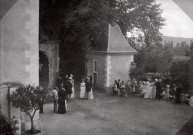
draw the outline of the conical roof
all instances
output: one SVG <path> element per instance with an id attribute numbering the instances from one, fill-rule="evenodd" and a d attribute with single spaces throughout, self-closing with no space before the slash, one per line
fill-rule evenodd
<path id="1" fill-rule="evenodd" d="M 96 46 L 93 51 L 96 52 L 114 53 L 127 53 L 132 54 L 130 53 L 134 54 L 138 52 L 137 51 L 129 45 L 128 41 L 126 40 L 124 35 L 122 33 L 120 29 L 120 28 L 115 25 L 116 26 L 113 26 L 109 24 L 107 30 L 106 28 L 100 36 L 97 42 L 96 41 Z"/>
<path id="2" fill-rule="evenodd" d="M 109 28 L 108 43 L 108 50 L 106 51 L 111 52 L 138 52 L 135 49 L 130 46 L 128 42 L 125 38 L 125 37 L 122 33 L 120 29 L 121 28 L 116 27 L 118 26 L 113 26 L 109 24 Z"/>

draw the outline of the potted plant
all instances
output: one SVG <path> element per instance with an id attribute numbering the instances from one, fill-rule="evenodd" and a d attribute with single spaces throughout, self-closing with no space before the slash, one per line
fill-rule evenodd
<path id="1" fill-rule="evenodd" d="M 43 88 L 39 86 L 34 86 L 28 85 L 26 86 L 22 86 L 18 88 L 11 94 L 9 98 L 12 103 L 13 106 L 17 108 L 20 108 L 21 111 L 26 113 L 30 118 L 31 124 L 31 129 L 29 131 L 25 131 L 25 134 L 40 134 L 41 132 L 41 131 L 34 128 L 33 117 L 34 119 L 35 114 L 39 109 L 39 105 L 45 103 L 48 93 L 47 89 L 43 89 Z"/>

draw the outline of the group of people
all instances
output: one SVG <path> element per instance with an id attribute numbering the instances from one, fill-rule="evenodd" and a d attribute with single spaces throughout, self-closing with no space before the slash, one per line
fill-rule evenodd
<path id="1" fill-rule="evenodd" d="M 57 113 L 62 114 L 66 113 L 67 109 L 67 101 L 71 101 L 70 100 L 75 98 L 75 94 L 74 83 L 73 75 L 72 74 L 68 75 L 70 76 L 66 75 L 64 80 L 62 80 L 60 76 L 58 79 L 56 85 L 57 86 L 53 89 L 52 94 L 54 105 L 54 112 L 59 112 Z M 92 84 L 92 77 L 88 77 L 84 80 L 83 78 L 80 84 L 80 98 L 82 98 L 82 99 L 86 97 L 86 99 L 93 99 Z"/>
<path id="2" fill-rule="evenodd" d="M 141 81 L 139 83 L 139 87 L 140 93 L 144 98 L 148 98 L 160 100 L 164 100 L 171 101 L 176 103 L 180 103 L 181 101 L 181 94 L 183 89 L 181 84 L 175 85 L 174 83 L 171 87 L 169 84 L 164 84 L 166 85 L 163 84 L 161 79 L 154 79 L 156 80 Z"/>
<path id="3" fill-rule="evenodd" d="M 120 79 L 116 80 L 115 79 L 113 86 L 113 91 L 114 95 L 120 96 L 124 96 L 128 97 L 128 94 L 135 93 L 136 89 L 135 91 L 136 84 L 136 80 L 135 79 L 129 80 L 128 81 L 126 84 L 124 81 L 120 81 Z"/>
<path id="4" fill-rule="evenodd" d="M 86 98 L 87 99 L 93 99 L 94 97 L 93 98 L 92 84 L 92 77 L 90 76 L 85 79 L 82 79 L 80 85 L 80 98 L 82 99 Z"/>
<path id="5" fill-rule="evenodd" d="M 179 103 L 181 102 L 181 94 L 183 89 L 181 84 L 175 85 L 174 83 L 171 87 L 169 84 L 164 85 L 161 79 L 157 79 L 153 80 L 148 79 L 147 81 L 138 81 L 138 82 L 134 79 L 130 80 L 130 78 L 127 83 L 124 83 L 124 81 L 121 82 L 119 78 L 118 81 L 116 79 L 113 85 L 113 91 L 114 95 L 128 97 L 128 94 L 136 93 L 140 95 L 141 97 L 154 99 L 161 100 L 171 100 L 172 102 Z"/>

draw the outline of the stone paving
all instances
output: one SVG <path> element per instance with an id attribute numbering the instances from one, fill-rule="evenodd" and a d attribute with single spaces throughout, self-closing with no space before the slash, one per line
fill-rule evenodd
<path id="1" fill-rule="evenodd" d="M 139 97 L 131 96 L 127 97 L 129 98 L 124 97 L 108 96 L 103 93 L 95 92 L 94 91 L 95 99 L 93 100 L 83 100 L 78 98 L 72 101 L 68 102 L 68 112 L 65 114 L 61 114 L 53 113 L 53 104 L 49 104 L 44 106 L 44 113 L 40 115 L 42 123 L 43 129 L 43 134 L 48 135 L 175 135 L 193 116 L 193 107 L 188 106 L 184 104 L 178 105 L 171 103 L 167 101 L 158 101 L 150 99 L 144 99 Z M 75 94 L 78 95 L 78 93 Z"/>

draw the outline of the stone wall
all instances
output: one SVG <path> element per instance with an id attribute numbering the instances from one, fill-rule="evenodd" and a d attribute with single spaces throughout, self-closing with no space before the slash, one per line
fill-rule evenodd
<path id="1" fill-rule="evenodd" d="M 19 82 L 23 84 L 34 84 L 39 85 L 39 0 L 17 0 L 14 5 L 13 5 L 7 9 L 7 12 L 1 17 L 0 22 L 0 84 L 7 82 Z M 21 123 L 21 112 L 17 109 L 9 107 L 6 97 L 8 89 L 4 88 L 0 88 L 0 97 L 5 97 L 1 98 L 1 102 L 4 115 L 15 115 Z M 37 114 L 35 121 L 39 121 L 39 117 Z M 24 125 L 30 122 L 27 120 L 23 119 L 23 121 L 28 121 Z M 11 112 L 7 112 L 8 109 Z M 7 0 L 7 2 L 11 0 Z M 27 125 L 26 128 L 27 130 Z"/>
<path id="2" fill-rule="evenodd" d="M 110 63 L 108 67 L 109 67 L 108 70 L 109 74 L 107 80 L 109 80 L 107 87 L 109 89 L 108 92 L 109 93 L 113 92 L 112 91 L 112 87 L 114 83 L 114 79 L 115 80 L 121 79 L 120 80 L 125 82 L 126 83 L 128 81 L 129 77 L 129 73 L 131 66 L 131 62 L 133 62 L 133 55 L 110 55 L 109 58 L 110 56 L 109 62 L 110 60 L 109 64 Z"/>
<path id="3" fill-rule="evenodd" d="M 114 80 L 118 80 L 119 79 L 125 82 L 128 81 L 129 77 L 129 71 L 131 66 L 131 62 L 133 62 L 133 55 L 112 55 L 110 61 L 111 61 L 110 66 L 109 72 L 110 72 L 109 78 L 110 82 L 109 80 L 109 85 L 111 85 L 112 86 L 114 82 Z"/>
<path id="4" fill-rule="evenodd" d="M 49 62 L 49 86 L 48 86 L 49 88 L 53 88 L 54 84 L 55 85 L 59 70 L 59 45 L 56 43 L 40 43 L 40 45 L 39 50 L 44 53 L 47 57 Z"/>
<path id="5" fill-rule="evenodd" d="M 39 84 L 39 57 L 38 59 L 39 53 L 39 38 L 38 40 L 39 34 L 39 0 L 18 0 L 0 20 L 0 53 L 0 84 L 4 82 L 9 82 L 11 81 L 20 82 L 24 84 L 34 84 L 32 83 Z"/>
<path id="6" fill-rule="evenodd" d="M 106 55 L 104 54 L 99 54 L 95 53 L 97 54 L 87 55 L 87 58 L 90 58 L 88 59 L 86 67 L 87 67 L 87 76 L 92 76 L 93 78 L 93 60 L 96 60 L 97 62 L 97 71 L 96 71 L 98 78 L 97 83 L 98 81 L 97 86 L 98 89 L 103 91 L 104 92 L 105 92 L 106 82 L 106 60 L 105 62 Z"/>
<path id="7" fill-rule="evenodd" d="M 93 77 L 93 60 L 97 60 L 97 71 L 98 79 L 97 88 L 107 93 L 108 94 L 112 94 L 112 88 L 114 81 L 119 79 L 122 81 L 127 82 L 129 78 L 129 71 L 131 66 L 131 62 L 133 62 L 133 55 L 111 54 L 99 53 L 95 53 L 86 57 L 90 59 L 88 59 L 86 67 L 87 67 L 87 75 L 92 75 Z"/>

